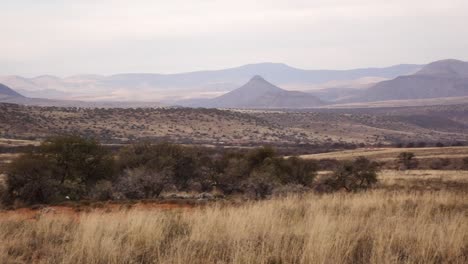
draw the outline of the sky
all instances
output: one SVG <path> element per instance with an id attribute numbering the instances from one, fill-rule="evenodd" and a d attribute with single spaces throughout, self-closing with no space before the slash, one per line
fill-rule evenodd
<path id="1" fill-rule="evenodd" d="M 468 60 L 468 0 L 255 0 L 197 0 L 79 0 L 0 0 L 0 75 L 21 75 L 29 77 L 46 74 L 61 76 L 80 74 L 108 74 L 138 72 L 153 73 L 170 73 L 233 67 L 251 63 L 268 62 L 279 62 L 303 69 L 346 69 L 368 67 L 381 67 L 404 63 L 424 63 L 449 58 Z"/>

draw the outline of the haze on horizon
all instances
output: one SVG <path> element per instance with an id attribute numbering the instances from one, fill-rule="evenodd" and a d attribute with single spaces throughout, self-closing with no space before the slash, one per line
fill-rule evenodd
<path id="1" fill-rule="evenodd" d="M 395 1 L 373 0 L 321 0 L 317 1 L 295 0 L 225 1 L 204 0 L 200 1 L 135 1 L 131 3 L 122 0 L 44 1 L 22 0 L 0 2 L 0 31 L 4 35 L 0 44 L 0 75 L 11 75 L 35 76 L 45 74 L 64 76 L 79 74 L 109 74 L 131 72 L 147 72 L 168 73 L 233 67 L 249 63 L 266 62 L 281 62 L 296 67 L 308 69 L 343 69 L 369 67 L 380 67 L 404 63 L 426 63 L 436 60 L 450 58 L 468 60 L 468 28 L 466 24 L 468 17 L 468 2 L 461 0 L 438 1 L 434 0 Z"/>

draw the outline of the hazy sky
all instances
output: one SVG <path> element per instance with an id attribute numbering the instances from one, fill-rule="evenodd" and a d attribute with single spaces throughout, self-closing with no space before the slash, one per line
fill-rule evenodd
<path id="1" fill-rule="evenodd" d="M 43 74 L 68 75 L 88 73 L 105 74 L 128 72 L 159 72 L 164 73 L 223 68 L 258 62 L 283 62 L 296 67 L 311 69 L 341 69 L 372 66 L 385 66 L 402 63 L 423 63 L 446 58 L 468 59 L 468 0 L 249 0 L 132 0 L 0 0 L 0 75 L 15 74 L 30 76 Z"/>

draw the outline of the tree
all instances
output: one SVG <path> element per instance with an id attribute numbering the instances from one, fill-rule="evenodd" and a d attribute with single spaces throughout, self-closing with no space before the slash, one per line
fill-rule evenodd
<path id="1" fill-rule="evenodd" d="M 399 165 L 399 169 L 401 170 L 405 170 L 412 169 L 417 167 L 418 163 L 415 157 L 415 154 L 411 152 L 401 152 L 398 157 L 397 162 Z"/>
<path id="2" fill-rule="evenodd" d="M 73 182 L 78 182 L 89 186 L 100 180 L 109 179 L 114 175 L 114 161 L 111 155 L 95 140 L 82 138 L 77 136 L 61 136 L 48 139 L 40 145 L 40 153 L 55 162 L 60 174 L 60 183 L 64 184 L 66 180 Z"/>

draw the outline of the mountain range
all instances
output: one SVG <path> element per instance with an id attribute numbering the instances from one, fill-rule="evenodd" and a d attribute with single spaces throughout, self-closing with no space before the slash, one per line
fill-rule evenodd
<path id="1" fill-rule="evenodd" d="M 0 101 L 20 104 L 35 105 L 79 106 L 90 107 L 146 107 L 161 106 L 161 103 L 153 103 L 156 94 L 165 97 L 165 105 L 175 105 L 193 107 L 239 108 L 302 108 L 344 106 L 350 106 L 368 103 L 374 105 L 379 102 L 402 102 L 406 105 L 410 105 L 412 100 L 418 100 L 417 105 L 434 104 L 434 98 L 443 98 L 444 104 L 449 103 L 455 98 L 454 102 L 465 102 L 468 97 L 468 62 L 456 60 L 441 60 L 423 66 L 413 65 L 402 65 L 379 69 L 375 68 L 344 71 L 308 71 L 293 68 L 283 64 L 254 64 L 226 70 L 186 73 L 169 75 L 153 74 L 129 74 L 115 75 L 107 77 L 92 75 L 70 77 L 62 79 L 51 76 L 44 76 L 28 79 L 11 76 L 3 79 L 18 86 L 0 86 Z M 61 97 L 65 92 L 64 84 L 75 87 L 75 94 L 81 93 L 94 100 L 79 100 L 74 97 Z M 37 98 L 29 94 L 42 93 L 41 91 L 55 92 L 59 98 Z M 233 88 L 233 83 L 244 79 L 249 74 L 250 80 Z M 293 84 L 298 86 L 316 89 L 290 90 Z M 211 84 L 212 88 L 200 89 L 206 84 Z M 254 73 L 262 72 L 272 79 L 266 77 Z M 44 90 L 33 90 L 40 85 Z M 25 86 L 32 90 L 26 93 Z M 176 87 L 184 87 L 181 91 Z M 114 97 L 115 93 L 122 97 Z M 391 76 L 403 72 L 397 76 Z"/>
<path id="2" fill-rule="evenodd" d="M 165 101 L 169 104 L 177 100 L 199 97 L 212 98 L 233 90 L 247 82 L 252 76 L 259 75 L 282 88 L 289 90 L 300 90 L 315 89 L 324 86 L 328 88 L 332 85 L 342 86 L 349 82 L 355 82 L 360 79 L 364 82 L 373 82 L 369 77 L 381 79 L 390 79 L 402 75 L 413 73 L 420 69 L 422 65 L 406 64 L 382 68 L 372 68 L 345 70 L 305 70 L 296 68 L 280 63 L 258 63 L 228 69 L 171 74 L 145 74 L 141 73 L 112 75 L 108 76 L 94 75 L 80 75 L 62 78 L 47 75 L 30 78 L 18 76 L 0 76 L 0 82 L 29 97 L 38 97 L 51 99 L 108 101 L 112 100 L 119 101 Z"/>

